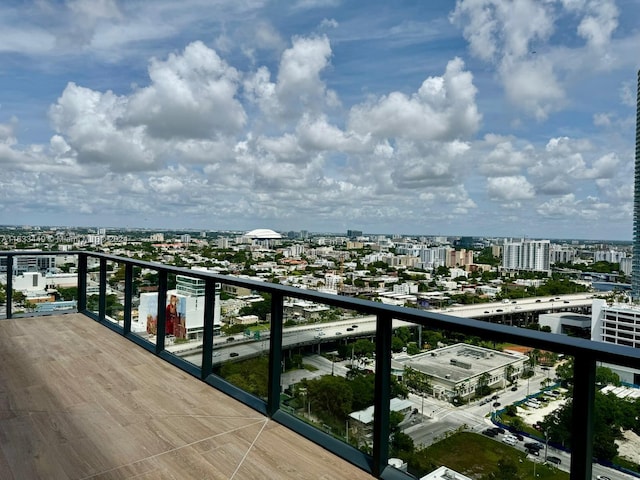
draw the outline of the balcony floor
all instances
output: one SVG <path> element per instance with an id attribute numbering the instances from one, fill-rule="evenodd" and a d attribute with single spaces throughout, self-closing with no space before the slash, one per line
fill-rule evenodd
<path id="1" fill-rule="evenodd" d="M 195 479 L 373 479 L 369 475 L 311 442 L 162 360 L 81 314 L 0 320 L 0 479 Z"/>

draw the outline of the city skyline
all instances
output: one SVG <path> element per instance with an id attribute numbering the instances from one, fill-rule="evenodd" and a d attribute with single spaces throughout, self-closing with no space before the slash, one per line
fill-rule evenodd
<path id="1" fill-rule="evenodd" d="M 510 3 L 494 0 L 446 2 L 369 2 L 366 7 L 333 0 L 305 0 L 284 5 L 273 2 L 219 2 L 214 10 L 201 1 L 139 3 L 79 0 L 64 2 L 11 2 L 0 5 L 0 87 L 0 160 L 3 209 L 0 224 L 62 225 L 247 231 L 254 228 L 340 232 L 348 229 L 405 234 L 628 240 L 632 239 L 636 85 L 639 5 L 629 1 L 523 1 Z"/>

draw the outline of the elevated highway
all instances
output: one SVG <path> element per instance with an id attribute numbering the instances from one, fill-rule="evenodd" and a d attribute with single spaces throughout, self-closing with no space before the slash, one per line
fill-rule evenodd
<path id="1" fill-rule="evenodd" d="M 500 322 L 515 325 L 520 324 L 517 319 L 529 315 L 547 312 L 572 311 L 591 307 L 592 293 L 545 297 L 525 298 L 506 302 L 497 302 L 455 306 L 433 311 L 454 316 Z M 376 316 L 366 316 L 351 318 L 334 322 L 309 324 L 285 328 L 283 332 L 283 349 L 316 345 L 320 351 L 321 344 L 336 342 L 347 338 L 375 336 Z M 243 358 L 258 356 L 269 349 L 269 332 L 261 332 L 260 338 L 248 337 L 241 334 L 237 335 L 216 337 L 214 341 L 214 363 Z M 188 344 L 167 347 L 175 354 L 193 363 L 200 363 L 201 351 Z M 394 320 L 393 328 L 413 325 L 406 322 Z"/>

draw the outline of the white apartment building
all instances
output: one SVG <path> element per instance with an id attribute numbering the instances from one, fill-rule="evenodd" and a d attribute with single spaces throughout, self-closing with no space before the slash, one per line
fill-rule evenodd
<path id="1" fill-rule="evenodd" d="M 611 263 L 620 263 L 622 259 L 627 258 L 627 253 L 622 251 L 614 250 L 605 250 L 599 251 L 594 252 L 594 262 L 605 261 Z"/>
<path id="2" fill-rule="evenodd" d="M 550 264 L 561 263 L 572 263 L 576 257 L 576 248 L 563 245 L 551 245 L 550 250 Z"/>
<path id="3" fill-rule="evenodd" d="M 505 242 L 503 249 L 503 269 L 508 270 L 516 270 L 550 272 L 550 240 L 522 240 L 517 242 Z"/>

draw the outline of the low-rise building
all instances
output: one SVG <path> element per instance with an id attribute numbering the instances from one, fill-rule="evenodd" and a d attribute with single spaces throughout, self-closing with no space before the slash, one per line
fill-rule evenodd
<path id="1" fill-rule="evenodd" d="M 460 343 L 410 356 L 405 354 L 392 358 L 392 368 L 399 379 L 404 377 L 413 388 L 447 401 L 452 401 L 457 397 L 466 400 L 474 396 L 477 388 L 484 385 L 494 389 L 503 387 L 511 380 L 518 378 L 522 373 L 529 357 L 514 352 L 508 353 L 477 346 Z"/>

